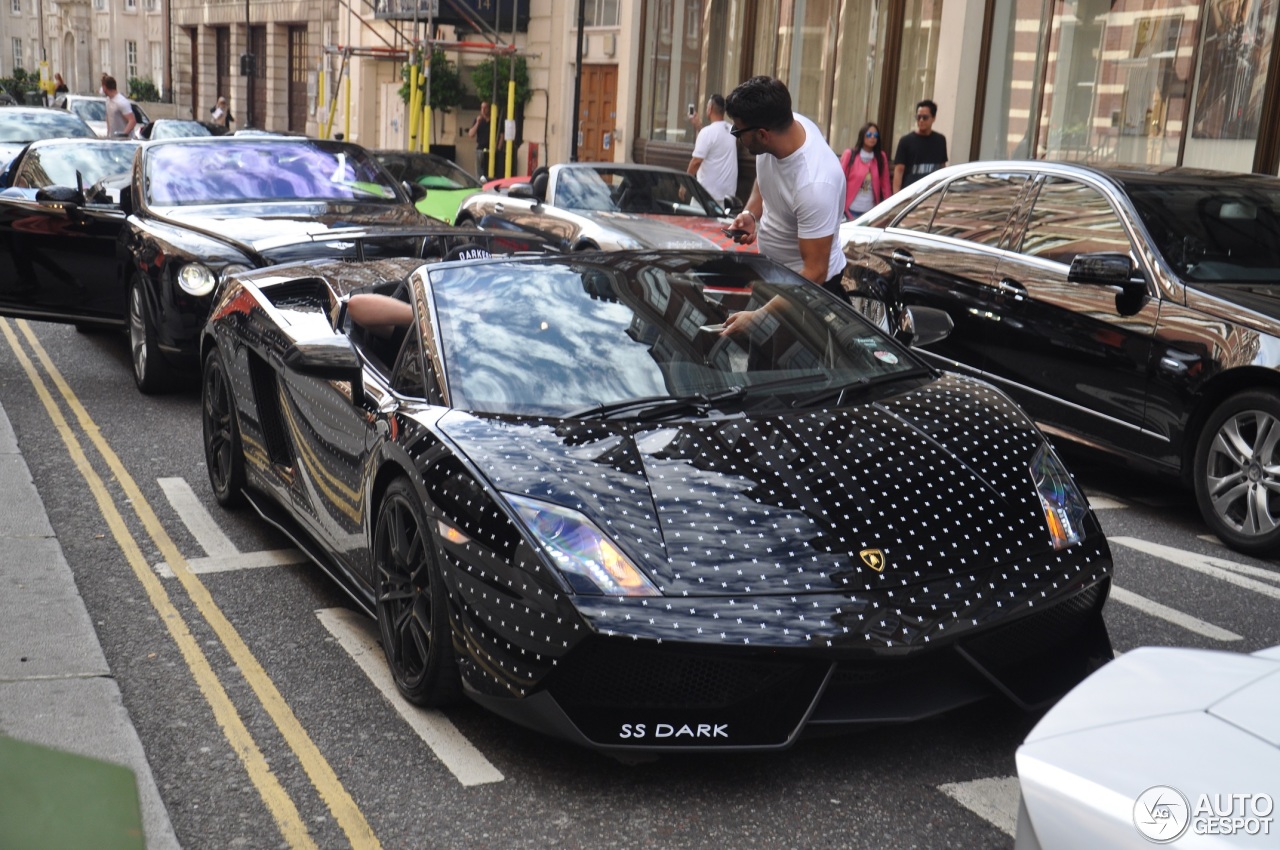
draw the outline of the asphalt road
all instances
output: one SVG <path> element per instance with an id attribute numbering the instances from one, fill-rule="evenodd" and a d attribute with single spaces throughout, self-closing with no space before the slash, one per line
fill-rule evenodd
<path id="1" fill-rule="evenodd" d="M 143 397 L 131 383 L 124 334 L 81 335 L 68 326 L 31 324 L 39 350 L 17 332 L 18 343 L 39 362 L 45 352 L 60 378 L 42 366 L 35 384 L 18 365 L 11 343 L 0 339 L 0 396 L 119 685 L 182 847 L 199 848 L 1011 848 L 1014 750 L 1037 719 L 992 702 L 930 722 L 805 741 L 783 753 L 671 757 L 628 765 L 531 733 L 467 704 L 441 714 L 413 709 L 378 688 L 383 665 L 367 623 L 331 580 L 296 556 L 286 540 L 251 513 L 218 508 L 207 485 L 201 446 L 198 389 L 165 397 Z M 1238 556 L 1207 536 L 1189 495 L 1100 463 L 1067 457 L 1111 538 L 1118 589 L 1105 615 L 1113 644 L 1121 652 L 1143 645 L 1179 645 L 1247 652 L 1280 643 L 1280 573 L 1275 563 Z M 48 391 L 68 417 L 88 470 L 59 434 L 37 391 Z M 99 479 L 122 520 L 112 522 L 92 493 L 92 480 Z M 190 569 L 170 570 L 176 555 Z"/>

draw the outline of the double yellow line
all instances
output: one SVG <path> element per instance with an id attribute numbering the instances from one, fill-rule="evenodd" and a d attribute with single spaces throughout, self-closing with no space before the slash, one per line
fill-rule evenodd
<path id="1" fill-rule="evenodd" d="M 316 790 L 355 850 L 373 850 L 381 847 L 375 833 L 274 684 L 188 564 L 137 485 L 48 356 L 26 321 L 15 322 L 53 385 L 125 494 L 147 533 L 206 623 L 215 633 L 287 743 Z M 231 747 L 236 752 L 289 847 L 295 850 L 318 850 L 293 800 L 280 784 L 177 607 L 150 566 L 98 473 L 94 469 L 78 437 L 8 321 L 0 318 L 1 329 L 93 495 L 106 522 L 151 603 L 171 635 Z"/>

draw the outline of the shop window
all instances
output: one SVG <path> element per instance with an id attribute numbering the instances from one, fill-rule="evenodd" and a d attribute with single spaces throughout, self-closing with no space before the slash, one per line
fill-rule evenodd
<path id="1" fill-rule="evenodd" d="M 906 0 L 894 113 L 893 128 L 907 128 L 899 132 L 909 132 L 916 126 L 914 117 L 917 102 L 926 99 L 935 99 L 938 45 L 941 38 L 942 0 Z M 896 151 L 889 147 L 890 140 L 882 140 L 891 159 Z M 954 104 L 939 104 L 940 113 L 953 108 Z"/>
<path id="2" fill-rule="evenodd" d="M 858 147 L 857 130 L 868 121 L 877 120 L 884 71 L 881 51 L 887 39 L 887 23 L 890 4 L 884 0 L 864 0 L 864 2 L 844 2 L 840 12 L 840 36 L 837 55 L 829 138 L 835 151 Z M 887 156 L 893 157 L 892 141 L 881 137 L 881 144 Z"/>

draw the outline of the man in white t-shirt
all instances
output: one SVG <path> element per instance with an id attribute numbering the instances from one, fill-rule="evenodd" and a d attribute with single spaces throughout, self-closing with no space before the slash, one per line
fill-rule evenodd
<path id="1" fill-rule="evenodd" d="M 692 158 L 687 169 L 688 173 L 695 176 L 715 201 L 722 203 L 727 198 L 737 194 L 738 167 L 738 155 L 736 142 L 725 119 L 725 100 L 721 94 L 713 94 L 708 100 L 705 108 L 708 124 L 698 132 Z M 689 121 L 697 123 L 692 113 Z"/>
<path id="2" fill-rule="evenodd" d="M 102 80 L 104 93 L 107 99 L 106 104 L 106 121 L 108 138 L 130 138 L 134 128 L 137 124 L 130 102 L 123 95 L 118 92 L 116 80 L 111 76 L 105 74 Z"/>
<path id="3" fill-rule="evenodd" d="M 837 237 L 843 211 L 846 181 L 837 157 L 812 121 L 792 111 L 792 100 L 785 84 L 774 78 L 759 75 L 739 85 L 726 100 L 726 111 L 733 123 L 731 132 L 756 159 L 757 178 L 745 210 L 736 217 L 732 227 L 746 232 L 736 240 L 743 244 L 758 241 L 762 253 L 843 298 L 847 296 L 841 284 L 846 261 Z"/>

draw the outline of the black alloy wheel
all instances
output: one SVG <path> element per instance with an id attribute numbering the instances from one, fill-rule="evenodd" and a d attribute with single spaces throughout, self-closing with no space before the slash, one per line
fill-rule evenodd
<path id="1" fill-rule="evenodd" d="M 434 542 L 419 499 L 408 479 L 399 478 L 390 485 L 380 506 L 374 536 L 374 559 L 376 590 L 375 607 L 384 651 L 398 690 L 410 701 L 421 706 L 442 706 L 456 701 L 462 691 L 451 639 L 447 602 L 435 556 Z"/>
<path id="2" fill-rule="evenodd" d="M 129 330 L 131 359 L 135 381 L 138 388 L 143 394 L 155 394 L 167 391 L 173 384 L 172 371 L 159 351 L 154 325 L 143 280 L 135 273 L 131 278 L 129 289 Z"/>
<path id="3" fill-rule="evenodd" d="M 1250 390 L 1230 397 L 1210 416 L 1201 435 L 1194 463 L 1194 483 L 1197 502 L 1205 520 L 1217 536 L 1228 546 L 1242 552 L 1259 555 L 1271 553 L 1280 547 L 1280 397 L 1266 390 Z"/>
<path id="4" fill-rule="evenodd" d="M 245 458 L 239 431 L 234 399 L 229 377 L 219 349 L 215 348 L 206 355 L 202 372 L 202 417 L 204 450 L 210 483 L 218 503 L 228 509 L 244 504 L 243 490 L 246 485 Z"/>

